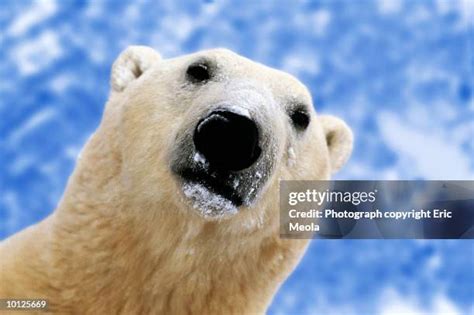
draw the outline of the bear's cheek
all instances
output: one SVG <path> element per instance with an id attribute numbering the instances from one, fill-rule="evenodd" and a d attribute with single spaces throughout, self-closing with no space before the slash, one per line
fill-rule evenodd
<path id="1" fill-rule="evenodd" d="M 289 170 L 294 174 L 294 179 L 299 180 L 325 180 L 330 178 L 330 167 L 328 151 L 323 140 L 317 141 L 318 139 L 312 138 L 297 151 L 293 169 Z"/>
<path id="2" fill-rule="evenodd" d="M 123 165 L 122 176 L 122 181 L 125 188 L 133 191 L 138 195 L 148 195 L 149 198 L 156 199 L 163 187 L 168 185 L 173 186 L 174 180 L 169 167 L 169 152 L 175 145 L 175 132 L 174 131 L 176 123 L 171 122 L 172 115 L 164 115 L 160 117 L 152 117 L 138 111 L 130 111 L 123 117 L 120 131 L 118 136 L 120 144 Z"/>

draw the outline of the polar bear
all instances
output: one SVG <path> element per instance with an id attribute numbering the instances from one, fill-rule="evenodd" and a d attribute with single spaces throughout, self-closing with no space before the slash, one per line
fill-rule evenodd
<path id="1" fill-rule="evenodd" d="M 294 77 L 254 62 L 225 49 L 214 49 L 165 60 L 152 48 L 133 45 L 120 54 L 112 67 L 110 96 L 100 125 L 83 150 L 57 209 L 45 220 L 5 240 L 0 247 L 0 298 L 41 298 L 49 300 L 49 312 L 83 314 L 257 314 L 264 313 L 277 289 L 299 261 L 309 240 L 292 240 L 279 238 L 278 188 L 280 179 L 327 179 L 345 163 L 352 149 L 352 133 L 344 122 L 334 117 L 315 114 L 308 89 Z"/>

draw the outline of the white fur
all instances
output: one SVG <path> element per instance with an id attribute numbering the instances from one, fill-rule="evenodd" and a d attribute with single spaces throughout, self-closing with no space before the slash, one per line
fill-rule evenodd
<path id="1" fill-rule="evenodd" d="M 224 49 L 206 51 L 173 59 L 160 59 L 158 53 L 147 47 L 131 47 L 120 55 L 113 67 L 111 81 L 113 91 L 106 107 L 101 125 L 86 145 L 57 208 L 47 219 L 11 237 L 0 244 L 0 298 L 47 298 L 50 304 L 50 310 L 62 314 L 247 314 L 264 313 L 278 287 L 297 264 L 307 245 L 307 240 L 288 240 L 279 238 L 278 189 L 280 179 L 328 179 L 332 171 L 339 169 L 349 156 L 352 145 L 352 136 L 347 126 L 338 120 L 311 112 L 311 122 L 306 131 L 298 134 L 291 124 L 286 110 L 295 97 L 312 108 L 310 94 L 301 83 L 289 75 L 253 62 Z M 218 104 L 230 104 L 237 110 L 259 121 L 265 136 L 271 140 L 265 157 L 275 163 L 271 172 L 255 174 L 255 181 L 267 180 L 252 205 L 238 210 L 198 187 L 184 187 L 170 169 L 172 152 L 177 145 L 177 135 L 192 131 L 198 119 Z M 185 67 L 195 60 L 204 57 L 215 62 L 219 70 L 214 81 L 198 87 L 185 82 Z M 197 208 L 227 212 L 231 214 L 215 220 L 209 220 L 192 209 L 197 201 Z"/>

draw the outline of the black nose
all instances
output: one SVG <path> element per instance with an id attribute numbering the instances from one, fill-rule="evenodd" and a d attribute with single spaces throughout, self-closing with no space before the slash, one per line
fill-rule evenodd
<path id="1" fill-rule="evenodd" d="M 194 143 L 196 148 L 206 159 L 212 168 L 228 171 L 238 171 L 249 167 L 257 160 L 261 153 L 261 150 L 258 144 L 259 138 L 259 134 L 258 129 L 254 121 L 247 117 L 228 111 L 221 110 L 213 112 L 198 123 L 194 135 Z"/>

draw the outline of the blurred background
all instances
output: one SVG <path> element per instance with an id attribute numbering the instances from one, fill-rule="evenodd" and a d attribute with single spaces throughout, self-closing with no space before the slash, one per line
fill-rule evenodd
<path id="1" fill-rule="evenodd" d="M 292 73 L 310 87 L 317 111 L 341 116 L 354 130 L 356 139 L 353 157 L 337 179 L 474 179 L 474 0 L 404 1 L 277 1 L 253 2 L 209 1 L 205 2 L 167 1 L 2 1 L 0 6 L 0 240 L 49 215 L 60 198 L 81 147 L 97 126 L 109 91 L 109 73 L 112 62 L 125 47 L 134 43 L 154 46 L 165 58 L 214 47 L 227 47 L 249 58 Z M 474 241 L 429 241 L 415 240 L 393 241 L 335 241 L 313 241 L 304 259 L 274 299 L 268 314 L 474 314 Z"/>

